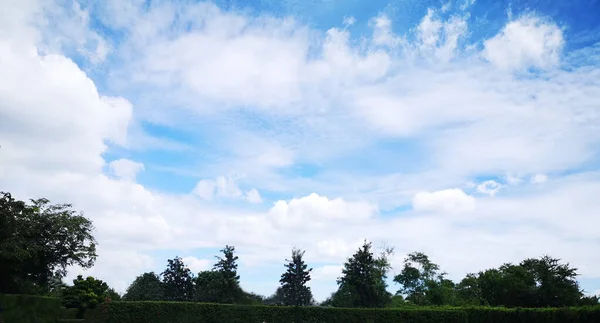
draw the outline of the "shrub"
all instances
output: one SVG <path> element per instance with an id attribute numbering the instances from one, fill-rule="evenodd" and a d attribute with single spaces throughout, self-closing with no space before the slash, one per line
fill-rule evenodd
<path id="1" fill-rule="evenodd" d="M 29 295 L 0 295 L 0 306 L 3 310 L 0 314 L 0 321 L 8 323 L 55 323 L 66 313 L 62 307 L 60 299 L 55 298 Z"/>

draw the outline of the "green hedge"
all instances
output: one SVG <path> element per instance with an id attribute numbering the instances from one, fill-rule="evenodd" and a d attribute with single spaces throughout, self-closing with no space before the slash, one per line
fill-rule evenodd
<path id="1" fill-rule="evenodd" d="M 540 308 L 536 309 L 528 308 L 505 309 L 501 308 L 474 308 L 464 309 L 468 316 L 468 323 L 560 323 L 596 323 L 600 322 L 600 306 L 592 307 L 564 308 Z"/>
<path id="2" fill-rule="evenodd" d="M 478 307 L 474 308 L 452 308 L 448 307 L 432 308 L 419 307 L 394 309 L 347 309 L 312 307 L 296 308 L 288 307 L 251 306 L 172 302 L 112 302 L 97 309 L 86 311 L 85 323 L 219 323 L 224 322 L 241 323 L 417 323 L 600 323 L 600 306 L 557 309 L 511 309 Z M 61 307 L 60 300 L 47 297 L 20 295 L 0 295 L 0 305 L 5 309 L 0 315 L 3 323 L 56 323 L 61 319 L 73 317 L 73 311 L 69 311 Z"/>
<path id="3" fill-rule="evenodd" d="M 60 318 L 64 317 L 65 311 L 61 306 L 60 300 L 56 298 L 28 295 L 0 295 L 0 306 L 3 310 L 0 314 L 0 318 L 3 323 L 56 323 Z"/>
<path id="4" fill-rule="evenodd" d="M 106 322 L 115 323 L 220 323 L 224 322 L 239 323 L 298 323 L 302 322 L 311 323 L 382 323 L 393 322 L 428 323 L 432 322 L 447 323 L 466 323 L 467 315 L 464 311 L 455 310 L 412 309 L 408 310 L 386 309 L 343 309 L 312 307 L 297 308 L 291 307 L 245 306 L 173 302 L 113 302 L 104 310 L 98 310 L 93 313 L 97 315 L 103 315 Z"/>
<path id="5" fill-rule="evenodd" d="M 395 309 L 346 309 L 311 307 L 300 308 L 286 307 L 244 306 L 209 304 L 174 302 L 113 302 L 104 309 L 96 311 L 94 323 L 218 323 L 222 322 L 243 323 L 407 323 L 568 323 L 600 323 L 600 306 L 590 307 L 555 309 L 526 309 L 480 308 L 417 308 Z"/>

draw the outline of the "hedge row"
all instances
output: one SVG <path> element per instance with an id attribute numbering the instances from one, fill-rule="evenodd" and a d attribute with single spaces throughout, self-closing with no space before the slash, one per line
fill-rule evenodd
<path id="1" fill-rule="evenodd" d="M 0 313 L 0 322 L 5 323 L 55 323 L 60 319 L 66 319 L 74 317 L 74 312 L 61 307 L 61 303 L 59 299 L 50 297 L 35 296 L 29 295 L 0 295 L 0 307 L 2 310 Z"/>
<path id="2" fill-rule="evenodd" d="M 114 302 L 101 311 L 102 319 L 94 322 L 103 323 L 214 323 L 220 322 L 257 323 L 415 323 L 540 323 L 600 323 L 600 306 L 558 309 L 513 309 L 491 308 L 423 308 L 401 309 L 345 309 L 310 307 L 299 308 L 285 307 L 243 306 L 189 303 L 163 302 Z"/>
<path id="3" fill-rule="evenodd" d="M 401 322 L 420 323 L 464 323 L 467 319 L 467 313 L 459 310 L 431 309 L 398 310 L 394 309 L 348 309 L 309 307 L 296 308 L 292 307 L 226 305 L 174 302 L 113 302 L 104 310 L 96 310 L 94 316 L 102 315 L 104 322 L 117 323 L 220 323 L 224 322 L 239 323 L 321 323 L 397 323 Z"/>
<path id="4" fill-rule="evenodd" d="M 415 323 L 595 323 L 600 322 L 600 306 L 557 309 L 527 309 L 477 308 L 414 308 L 392 309 L 347 309 L 312 307 L 295 308 L 291 307 L 245 306 L 174 302 L 111 302 L 95 310 L 87 311 L 85 323 L 218 323 L 224 322 L 239 323 Z M 73 317 L 73 312 L 63 309 L 58 299 L 46 297 L 19 295 L 0 295 L 0 305 L 4 310 L 0 315 L 1 323 L 55 323 L 62 319 Z"/>

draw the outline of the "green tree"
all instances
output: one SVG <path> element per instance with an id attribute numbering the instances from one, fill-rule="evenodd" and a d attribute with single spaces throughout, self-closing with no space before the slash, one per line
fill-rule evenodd
<path id="1" fill-rule="evenodd" d="M 78 265 L 83 268 L 88 268 L 92 267 L 96 258 L 96 242 L 92 234 L 94 228 L 91 221 L 72 209 L 71 204 L 51 204 L 49 200 L 43 199 L 32 200 L 30 204 L 15 199 L 8 193 L 0 191 L 0 264 L 0 293 L 33 293 L 46 294 L 50 293 L 52 282 L 61 280 L 66 275 L 68 266 Z"/>
<path id="2" fill-rule="evenodd" d="M 281 287 L 281 291 L 283 294 L 283 304 L 289 306 L 308 306 L 314 303 L 312 293 L 310 287 L 305 285 L 311 280 L 310 273 L 313 270 L 307 266 L 303 259 L 304 252 L 297 249 L 292 249 L 292 260 L 285 260 L 289 263 L 285 264 L 286 272 L 282 274 L 280 279 Z"/>
<path id="3" fill-rule="evenodd" d="M 194 290 L 193 275 L 188 267 L 187 268 L 180 257 L 176 257 L 173 259 L 169 259 L 166 270 L 162 273 L 164 290 L 165 299 L 171 301 L 190 301 L 192 298 Z"/>
<path id="4" fill-rule="evenodd" d="M 238 283 L 240 278 L 237 274 L 237 268 L 238 266 L 236 262 L 238 258 L 235 254 L 235 247 L 233 246 L 226 245 L 226 248 L 219 250 L 223 253 L 224 257 L 215 256 L 219 261 L 214 265 L 213 269 L 222 273 L 225 278 L 228 279 L 233 280 Z"/>
<path id="5" fill-rule="evenodd" d="M 568 264 L 561 264 L 560 260 L 546 255 L 538 259 L 527 259 L 521 262 L 520 266 L 526 269 L 533 276 L 536 286 L 536 297 L 535 302 L 537 307 L 555 307 L 574 306 L 578 304 L 583 294 L 576 279 L 577 275 L 577 269 L 572 267 Z"/>
<path id="6" fill-rule="evenodd" d="M 69 286 L 63 291 L 62 298 L 63 305 L 68 308 L 77 308 L 77 313 L 76 318 L 80 319 L 83 318 L 84 312 L 88 309 L 93 309 L 104 302 L 109 295 L 110 291 L 109 286 L 104 282 L 95 278 L 90 276 L 85 279 L 80 275 L 75 279 L 73 281 L 73 286 Z"/>
<path id="7" fill-rule="evenodd" d="M 387 273 L 390 267 L 387 257 L 393 250 L 387 249 L 380 257 L 376 258 L 371 249 L 372 244 L 365 241 L 363 245 L 358 250 L 344 265 L 341 276 L 338 280 L 339 289 L 332 297 L 330 302 L 333 306 L 340 307 L 356 307 L 371 308 L 384 307 L 390 303 L 392 295 L 386 290 L 387 286 L 385 281 Z"/>
<path id="8" fill-rule="evenodd" d="M 457 292 L 462 303 L 480 305 L 515 307 L 552 307 L 575 306 L 582 303 L 583 295 L 576 280 L 577 273 L 576 268 L 572 268 L 567 264 L 560 264 L 559 259 L 544 256 L 538 259 L 526 259 L 517 265 L 508 263 L 501 266 L 497 269 L 489 269 L 481 272 L 476 275 L 470 273 L 457 287 Z"/>
<path id="9" fill-rule="evenodd" d="M 237 282 L 222 272 L 212 270 L 214 271 L 203 271 L 199 273 L 195 279 L 194 300 L 200 302 L 231 304 L 239 303 L 242 300 L 244 293 Z"/>
<path id="10" fill-rule="evenodd" d="M 274 293 L 270 296 L 264 299 L 264 304 L 267 305 L 281 306 L 284 305 L 284 295 L 283 290 L 281 286 L 279 286 Z"/>
<path id="11" fill-rule="evenodd" d="M 394 281 L 401 286 L 396 295 L 406 295 L 406 300 L 416 305 L 446 305 L 455 303 L 455 288 L 454 284 L 451 280 L 445 279 L 445 273 L 441 272 L 438 265 L 430 261 L 429 257 L 423 253 L 419 252 L 410 253 L 405 259 L 403 268 L 400 274 L 394 276 Z"/>
<path id="12" fill-rule="evenodd" d="M 148 272 L 150 273 L 145 273 L 135 278 L 135 279 L 127 289 L 125 295 L 124 293 L 123 299 L 129 301 L 159 301 L 165 299 L 164 291 L 164 287 L 163 283 L 158 275 L 153 272 Z"/>

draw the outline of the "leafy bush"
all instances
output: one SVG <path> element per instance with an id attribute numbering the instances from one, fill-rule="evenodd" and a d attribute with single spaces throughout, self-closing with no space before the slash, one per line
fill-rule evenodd
<path id="1" fill-rule="evenodd" d="M 61 300 L 56 298 L 28 295 L 0 295 L 0 306 L 3 310 L 0 314 L 0 321 L 7 323 L 54 323 L 64 316 L 65 311 L 61 306 Z"/>

